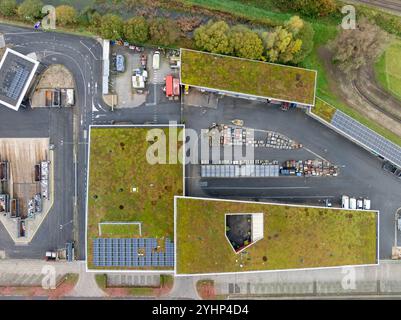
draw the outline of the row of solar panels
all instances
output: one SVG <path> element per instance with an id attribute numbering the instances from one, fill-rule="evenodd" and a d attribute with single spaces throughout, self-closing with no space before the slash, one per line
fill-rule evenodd
<path id="1" fill-rule="evenodd" d="M 337 110 L 331 122 L 332 125 L 344 132 L 356 140 L 365 145 L 378 154 L 397 165 L 401 167 L 401 148 L 368 128 L 357 121 L 348 116 L 341 111 Z"/>
<path id="2" fill-rule="evenodd" d="M 201 165 L 201 177 L 231 178 L 238 177 L 279 177 L 279 165 L 270 164 L 268 165 Z"/>
<path id="3" fill-rule="evenodd" d="M 18 99 L 19 96 L 24 86 L 29 75 L 29 71 L 24 68 L 23 66 L 19 66 L 19 67 L 23 67 L 18 69 L 17 69 L 14 75 L 14 77 L 9 87 L 6 96 L 14 100 Z"/>
<path id="4" fill-rule="evenodd" d="M 97 238 L 93 240 L 93 262 L 95 266 L 100 267 L 174 267 L 174 245 L 168 238 L 165 242 L 165 248 L 164 252 L 156 252 L 157 244 L 157 239 L 153 238 L 126 239 L 124 238 L 119 239 L 107 238 Z"/>

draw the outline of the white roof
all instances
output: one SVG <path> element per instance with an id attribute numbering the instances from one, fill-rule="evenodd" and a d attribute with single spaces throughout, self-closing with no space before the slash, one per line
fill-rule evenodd
<path id="1" fill-rule="evenodd" d="M 0 62 L 0 72 L 8 55 L 11 54 L 19 57 L 23 59 L 32 63 L 33 64 L 33 68 L 32 68 L 30 73 L 22 90 L 21 91 L 17 101 L 14 105 L 10 103 L 5 101 L 0 98 L 0 103 L 16 111 L 18 111 L 21 103 L 29 87 L 37 69 L 39 65 L 38 61 L 31 58 L 16 51 L 9 48 L 7 48 Z"/>

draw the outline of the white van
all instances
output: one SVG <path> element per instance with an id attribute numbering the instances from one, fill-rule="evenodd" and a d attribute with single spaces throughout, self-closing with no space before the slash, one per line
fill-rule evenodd
<path id="1" fill-rule="evenodd" d="M 160 67 L 160 53 L 159 51 L 155 51 L 153 55 L 153 68 L 154 70 L 158 70 Z"/>
<path id="2" fill-rule="evenodd" d="M 352 196 L 349 200 L 350 206 L 349 204 L 349 209 L 356 209 L 357 207 L 357 202 L 355 198 L 353 197 Z"/>
<path id="3" fill-rule="evenodd" d="M 349 197 L 345 195 L 343 195 L 342 198 L 342 208 L 347 209 L 349 209 Z"/>

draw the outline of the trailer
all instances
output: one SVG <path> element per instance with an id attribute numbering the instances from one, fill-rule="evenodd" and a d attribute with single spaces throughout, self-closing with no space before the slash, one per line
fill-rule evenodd
<path id="1" fill-rule="evenodd" d="M 9 168 L 8 161 L 1 161 L 0 164 L 0 180 L 1 182 L 5 182 L 8 181 L 9 173 Z"/>
<path id="2" fill-rule="evenodd" d="M 16 218 L 20 216 L 19 204 L 19 200 L 17 199 L 11 199 L 11 209 L 10 214 L 12 218 Z"/>

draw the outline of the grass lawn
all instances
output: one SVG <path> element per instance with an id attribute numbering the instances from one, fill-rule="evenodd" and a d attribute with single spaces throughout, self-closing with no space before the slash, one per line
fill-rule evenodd
<path id="1" fill-rule="evenodd" d="M 401 99 L 401 65 L 400 61 L 401 55 L 401 40 L 397 40 L 392 43 L 380 58 L 375 65 L 375 70 L 377 79 L 382 86 L 389 92 L 395 96 Z"/>
<path id="2" fill-rule="evenodd" d="M 109 237 L 122 238 L 127 238 L 140 237 L 140 227 L 138 224 L 124 223 L 102 223 L 101 222 L 100 227 L 101 236 L 105 238 Z"/>
<path id="3" fill-rule="evenodd" d="M 272 98 L 274 99 L 292 101 L 313 106 L 314 102 L 316 71 L 284 66 L 256 61 L 189 50 L 182 50 L 181 76 L 183 83 L 196 86 L 203 87 L 214 88 L 227 91 Z"/>
<path id="4" fill-rule="evenodd" d="M 336 111 L 336 108 L 335 108 L 322 100 L 318 98 L 315 105 L 312 109 L 312 113 L 320 117 L 330 123 Z"/>
<path id="5" fill-rule="evenodd" d="M 318 208 L 310 208 L 254 203 L 241 203 L 230 201 L 177 198 L 177 223 L 176 227 L 177 247 L 177 274 L 186 274 L 232 272 L 338 266 L 347 265 L 373 264 L 377 263 L 377 213 L 370 211 L 352 211 Z M 225 236 L 225 213 L 257 213 L 264 212 L 264 238 L 238 254 L 234 253 L 231 246 Z"/>
<path id="6" fill-rule="evenodd" d="M 98 223 L 103 222 L 141 222 L 142 237 L 149 237 L 161 239 L 166 238 L 173 239 L 174 225 L 173 213 L 174 195 L 183 195 L 183 167 L 181 163 L 173 164 L 150 164 L 147 160 L 146 153 L 151 143 L 145 139 L 150 128 L 141 127 L 113 128 L 96 128 L 91 128 L 90 137 L 90 165 L 89 174 L 87 239 L 88 243 L 88 264 L 90 268 L 92 261 L 92 239 L 99 237 Z M 170 129 L 165 127 L 161 129 L 168 139 Z M 115 230 L 116 234 L 123 230 Z M 134 193 L 133 188 L 138 188 Z M 116 237 L 118 234 L 110 235 Z"/>

